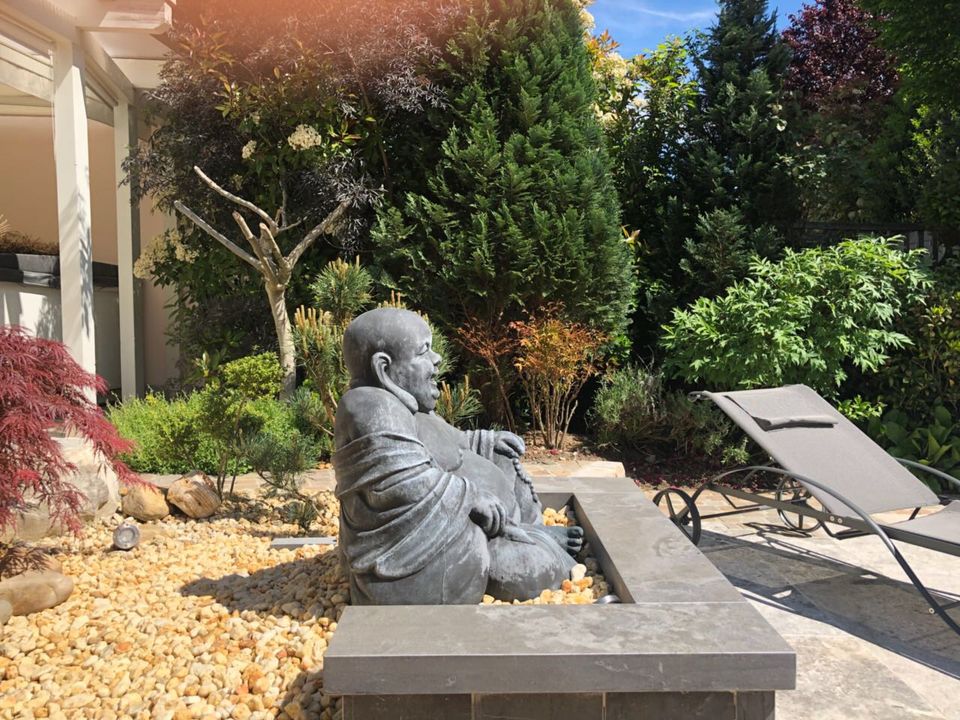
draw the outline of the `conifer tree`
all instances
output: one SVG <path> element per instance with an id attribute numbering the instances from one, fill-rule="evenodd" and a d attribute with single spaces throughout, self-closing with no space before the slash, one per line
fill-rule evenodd
<path id="1" fill-rule="evenodd" d="M 578 10 L 570 0 L 496 0 L 484 9 L 477 9 L 453 44 L 443 74 L 449 78 L 446 134 L 440 147 L 440 158 L 418 191 L 409 191 L 381 210 L 373 235 L 375 255 L 397 289 L 442 326 L 457 327 L 467 323 L 488 328 L 502 327 L 545 304 L 561 301 L 569 317 L 616 336 L 625 330 L 635 290 L 631 253 L 620 234 L 617 198 L 594 107 L 596 92 Z"/>
<path id="2" fill-rule="evenodd" d="M 776 13 L 768 13 L 767 0 L 721 0 L 718 21 L 695 45 L 694 62 L 700 88 L 697 118 L 686 180 L 697 221 L 695 236 L 686 242 L 687 266 L 692 276 L 706 274 L 714 291 L 737 276 L 713 277 L 708 258 L 722 251 L 715 246 L 725 236 L 738 239 L 728 256 L 748 257 L 751 251 L 765 256 L 774 253 L 782 238 L 797 219 L 797 196 L 791 168 L 792 135 L 783 93 L 783 81 L 791 54 L 776 32 Z M 701 250 L 712 245 L 712 249 L 701 256 Z"/>

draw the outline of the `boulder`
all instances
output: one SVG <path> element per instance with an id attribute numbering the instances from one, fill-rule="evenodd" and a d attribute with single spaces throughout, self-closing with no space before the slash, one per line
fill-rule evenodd
<path id="1" fill-rule="evenodd" d="M 12 615 L 25 615 L 56 606 L 66 600 L 73 591 L 74 584 L 72 579 L 57 571 L 29 571 L 0 582 L 0 600 L 10 603 Z"/>
<path id="2" fill-rule="evenodd" d="M 42 548 L 34 548 L 21 543 L 17 543 L 5 550 L 0 559 L 0 580 L 17 575 L 30 570 L 47 570 L 62 572 L 62 566 L 59 560 L 49 551 Z"/>
<path id="3" fill-rule="evenodd" d="M 83 438 L 56 438 L 65 459 L 76 466 L 76 470 L 64 477 L 64 481 L 76 487 L 83 495 L 85 499 L 79 514 L 81 520 L 85 522 L 112 516 L 120 506 L 119 483 L 117 476 L 102 460 Z M 28 496 L 26 510 L 16 514 L 14 528 L 0 535 L 0 542 L 12 539 L 35 540 L 51 535 L 61 535 L 66 529 L 51 520 L 48 505 Z"/>
<path id="4" fill-rule="evenodd" d="M 208 476 L 201 472 L 195 472 L 183 476 L 172 483 L 167 493 L 167 501 L 176 507 L 189 517 L 196 519 L 209 517 L 215 513 L 220 505 L 220 499 L 217 494 L 214 484 Z"/>
<path id="5" fill-rule="evenodd" d="M 161 491 L 151 484 L 143 486 L 131 486 L 122 496 L 121 504 L 123 515 L 132 517 L 141 522 L 147 522 L 165 518 L 170 512 L 169 506 Z"/>
<path id="6" fill-rule="evenodd" d="M 12 606 L 10 602 L 4 599 L 0 599 L 0 626 L 4 626 L 12 616 Z"/>

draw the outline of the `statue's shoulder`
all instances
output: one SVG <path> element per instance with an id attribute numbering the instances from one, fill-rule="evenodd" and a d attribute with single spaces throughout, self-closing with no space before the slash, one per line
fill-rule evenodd
<path id="1" fill-rule="evenodd" d="M 340 447 L 348 442 L 372 433 L 381 432 L 393 432 L 415 436 L 417 432 L 414 416 L 398 398 L 384 389 L 373 387 L 357 387 L 349 390 L 341 397 L 337 407 L 335 426 L 336 445 Z"/>

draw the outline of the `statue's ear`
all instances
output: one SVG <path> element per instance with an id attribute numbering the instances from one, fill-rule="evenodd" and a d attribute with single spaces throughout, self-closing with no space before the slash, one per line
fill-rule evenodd
<path id="1" fill-rule="evenodd" d="M 392 362 L 391 356 L 383 351 L 374 353 L 371 359 L 371 369 L 373 374 L 377 379 L 381 387 L 397 397 L 412 413 L 416 413 L 419 407 L 416 398 L 411 394 L 394 382 L 389 373 L 389 368 Z"/>

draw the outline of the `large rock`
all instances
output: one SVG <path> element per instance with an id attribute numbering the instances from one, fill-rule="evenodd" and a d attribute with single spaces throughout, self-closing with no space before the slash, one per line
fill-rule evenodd
<path id="1" fill-rule="evenodd" d="M 15 543 L 2 553 L 2 560 L 0 560 L 0 580 L 18 575 L 29 570 L 62 572 L 62 564 L 50 551 L 44 548 L 31 547 L 21 543 Z"/>
<path id="2" fill-rule="evenodd" d="M 210 478 L 201 472 L 195 472 L 184 476 L 173 482 L 167 493 L 167 501 L 179 509 L 189 517 L 196 519 L 208 518 L 215 513 L 220 505 L 220 499 Z"/>
<path id="3" fill-rule="evenodd" d="M 120 506 L 119 481 L 112 469 L 97 456 L 90 445 L 80 438 L 56 438 L 65 459 L 76 466 L 75 471 L 64 477 L 64 482 L 74 485 L 85 498 L 79 513 L 80 519 L 85 522 L 113 515 Z M 8 541 L 12 538 L 29 541 L 52 535 L 62 534 L 65 530 L 63 526 L 52 522 L 47 504 L 28 497 L 26 511 L 18 513 L 12 531 L 8 530 L 0 537 L 0 541 Z"/>
<path id="4" fill-rule="evenodd" d="M 25 615 L 56 606 L 68 598 L 73 590 L 74 584 L 71 578 L 55 571 L 29 571 L 0 582 L 0 601 L 10 602 L 12 615 Z"/>
<path id="5" fill-rule="evenodd" d="M 134 486 L 126 490 L 122 497 L 121 505 L 123 514 L 134 518 L 142 522 L 146 522 L 163 519 L 169 515 L 170 509 L 161 491 L 152 485 Z"/>

